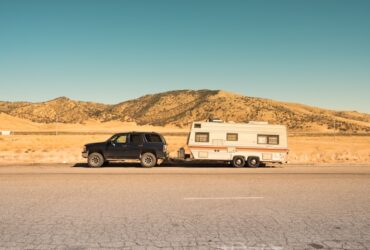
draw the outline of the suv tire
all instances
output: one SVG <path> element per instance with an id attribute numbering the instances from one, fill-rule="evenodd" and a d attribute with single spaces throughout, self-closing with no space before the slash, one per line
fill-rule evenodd
<path id="1" fill-rule="evenodd" d="M 104 158 L 102 154 L 98 153 L 91 153 L 88 157 L 88 166 L 94 168 L 98 168 L 103 166 L 104 162 Z"/>
<path id="2" fill-rule="evenodd" d="M 141 166 L 146 168 L 150 168 L 155 166 L 157 162 L 157 158 L 156 157 L 153 153 L 147 152 L 148 153 L 144 153 L 141 157 Z"/>

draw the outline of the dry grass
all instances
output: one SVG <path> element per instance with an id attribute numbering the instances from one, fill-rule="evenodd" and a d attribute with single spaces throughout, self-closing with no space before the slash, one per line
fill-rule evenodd
<path id="1" fill-rule="evenodd" d="M 0 162 L 5 163 L 57 163 L 64 162 L 69 163 L 85 161 L 81 156 L 81 151 L 84 144 L 91 142 L 102 141 L 110 136 L 97 133 L 107 132 L 111 133 L 115 132 L 130 131 L 134 130 L 139 131 L 155 131 L 170 134 L 166 138 L 169 145 L 170 156 L 176 156 L 177 150 L 181 147 L 186 147 L 186 136 L 177 136 L 174 134 L 188 132 L 188 128 L 180 128 L 172 126 L 139 126 L 133 122 L 124 122 L 116 121 L 102 122 L 91 120 L 86 121 L 85 124 L 54 124 L 36 123 L 23 119 L 0 113 L 0 130 L 6 130 L 28 132 L 52 132 L 56 130 L 63 132 L 91 133 L 86 135 L 71 135 L 65 134 L 56 136 L 52 135 L 22 135 L 0 136 Z M 289 159 L 291 163 L 370 163 L 370 136 L 337 136 L 334 140 L 334 137 L 329 135 L 323 136 L 311 137 L 303 135 L 289 137 L 289 144 L 290 152 Z M 362 124 L 368 122 L 367 116 L 354 113 L 340 113 L 341 117 L 353 116 L 357 119 L 360 116 L 362 120 L 357 122 Z M 230 97 L 231 94 L 220 92 L 217 96 L 213 96 L 210 100 Z M 311 112 L 313 108 L 309 108 L 305 106 L 299 105 L 295 107 L 304 113 Z M 171 103 L 175 101 L 170 98 L 166 101 L 161 99 L 161 107 L 166 106 L 171 107 Z M 254 100 L 254 105 L 263 104 L 261 100 Z M 307 132 L 307 130 L 300 128 L 299 132 Z M 287 111 L 283 106 L 279 106 L 280 109 Z M 321 129 L 315 129 L 316 132 Z"/>
<path id="2" fill-rule="evenodd" d="M 370 163 L 370 136 L 320 136 L 316 137 L 293 137 L 289 139 L 289 145 L 290 151 L 289 160 L 293 163 L 348 163 Z"/>
<path id="3" fill-rule="evenodd" d="M 85 161 L 85 159 L 81 158 L 81 153 L 83 145 L 90 142 L 102 141 L 110 137 L 106 135 L 61 135 L 57 136 L 49 135 L 14 135 L 12 136 L 0 136 L 0 162 L 5 163 L 71 163 Z M 314 137 L 299 136 L 289 137 L 289 146 L 290 150 L 289 159 L 290 163 L 370 163 L 370 136 L 337 136 L 336 138 L 328 136 Z M 169 146 L 170 155 L 175 156 L 178 148 L 186 146 L 186 136 L 165 136 Z"/>

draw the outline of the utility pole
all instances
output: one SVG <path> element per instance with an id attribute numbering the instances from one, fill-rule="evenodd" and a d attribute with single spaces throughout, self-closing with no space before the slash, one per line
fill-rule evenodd
<path id="1" fill-rule="evenodd" d="M 336 119 L 334 116 L 334 141 L 336 141 Z"/>
<path id="2" fill-rule="evenodd" d="M 58 120 L 59 122 L 58 117 L 58 113 L 56 109 L 54 109 L 55 113 L 55 134 L 57 137 L 58 133 Z"/>

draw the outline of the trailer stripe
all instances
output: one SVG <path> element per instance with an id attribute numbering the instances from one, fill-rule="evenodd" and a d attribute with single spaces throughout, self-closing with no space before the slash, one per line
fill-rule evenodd
<path id="1" fill-rule="evenodd" d="M 249 147 L 234 147 L 216 146 L 189 146 L 188 145 L 189 149 L 198 150 L 216 150 L 214 149 L 222 150 L 226 150 L 229 148 L 235 148 L 236 150 L 243 151 L 260 151 L 279 152 L 286 152 L 290 151 L 286 148 L 267 148 Z"/>

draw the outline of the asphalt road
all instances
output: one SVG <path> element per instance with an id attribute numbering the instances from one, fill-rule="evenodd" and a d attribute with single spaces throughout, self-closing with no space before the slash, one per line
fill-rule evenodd
<path id="1" fill-rule="evenodd" d="M 220 167 L 182 167 L 143 169 L 134 167 L 124 168 L 117 166 L 100 169 L 89 169 L 82 166 L 56 165 L 52 166 L 0 166 L 0 249 L 268 249 L 370 249 L 370 166 L 290 167 L 279 168 L 239 169 Z"/>

